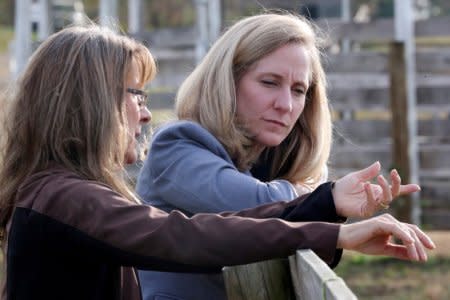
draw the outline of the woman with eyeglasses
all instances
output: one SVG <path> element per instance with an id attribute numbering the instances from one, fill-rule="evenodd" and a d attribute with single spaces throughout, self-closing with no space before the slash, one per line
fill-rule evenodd
<path id="1" fill-rule="evenodd" d="M 417 228 L 386 216 L 378 217 L 365 222 L 345 225 L 321 222 L 301 222 L 311 202 L 331 203 L 347 196 L 351 189 L 345 179 L 335 183 L 334 191 L 329 185 L 307 197 L 290 202 L 281 202 L 234 213 L 202 214 L 189 217 L 179 211 L 166 212 L 141 203 L 126 182 L 123 173 L 124 164 L 136 162 L 136 137 L 142 134 L 141 126 L 152 119 L 144 101 L 143 87 L 155 76 L 155 63 L 148 49 L 140 43 L 101 27 L 92 26 L 67 28 L 53 35 L 40 45 L 29 62 L 9 103 L 2 139 L 0 174 L 0 224 L 4 266 L 2 295 L 4 299 L 142 299 L 135 268 L 176 272 L 220 272 L 222 266 L 241 264 L 291 255 L 299 248 L 310 248 L 328 263 L 339 254 L 339 247 L 375 254 L 383 253 L 404 259 L 426 260 L 425 248 L 433 248 L 431 240 Z M 391 234 L 401 239 L 405 245 L 394 245 L 387 241 Z M 336 210 L 330 210 L 330 218 L 338 218 Z"/>

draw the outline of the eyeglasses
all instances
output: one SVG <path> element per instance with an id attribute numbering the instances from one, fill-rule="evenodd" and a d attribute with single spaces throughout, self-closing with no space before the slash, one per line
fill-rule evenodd
<path id="1" fill-rule="evenodd" d="M 127 88 L 126 90 L 127 92 L 137 96 L 139 101 L 138 103 L 139 107 L 147 106 L 148 95 L 145 91 L 138 89 L 131 88 Z"/>

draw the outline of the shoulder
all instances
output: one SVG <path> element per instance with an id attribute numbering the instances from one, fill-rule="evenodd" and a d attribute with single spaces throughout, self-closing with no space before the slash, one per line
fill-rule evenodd
<path id="1" fill-rule="evenodd" d="M 160 138 L 162 136 L 185 137 L 206 137 L 215 138 L 208 130 L 197 123 L 192 121 L 180 120 L 182 121 L 175 121 L 164 125 L 157 129 L 154 136 L 154 139 Z"/>
<path id="2" fill-rule="evenodd" d="M 152 143 L 151 148 L 162 146 L 166 147 L 171 144 L 184 145 L 197 146 L 219 150 L 220 152 L 224 151 L 223 147 L 213 134 L 196 122 L 183 120 L 181 121 L 175 121 L 165 125 L 157 129 L 152 139 Z"/>
<path id="3" fill-rule="evenodd" d="M 75 209 L 87 203 L 101 202 L 113 198 L 119 199 L 122 201 L 128 201 L 109 187 L 96 181 L 88 180 L 76 173 L 68 170 L 62 167 L 53 167 L 46 170 L 34 174 L 25 180 L 18 191 L 17 204 L 18 206 L 32 209 L 38 212 L 46 214 L 58 207 L 64 210 Z"/>

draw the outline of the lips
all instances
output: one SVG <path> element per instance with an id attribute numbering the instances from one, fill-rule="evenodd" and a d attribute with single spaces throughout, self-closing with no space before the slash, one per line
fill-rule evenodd
<path id="1" fill-rule="evenodd" d="M 288 127 L 288 124 L 282 121 L 269 119 L 264 119 L 264 121 L 277 125 L 283 127 Z"/>

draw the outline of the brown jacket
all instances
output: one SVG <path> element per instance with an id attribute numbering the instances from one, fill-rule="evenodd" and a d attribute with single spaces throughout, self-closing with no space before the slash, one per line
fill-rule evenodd
<path id="1" fill-rule="evenodd" d="M 285 221 L 277 217 L 290 215 L 289 220 L 295 220 L 292 214 L 299 210 L 306 197 L 289 202 L 279 202 L 235 213 L 209 214 L 198 214 L 189 218 L 177 210 L 168 214 L 150 206 L 134 204 L 104 185 L 97 182 L 87 180 L 61 167 L 55 167 L 30 176 L 22 185 L 17 194 L 17 201 L 8 231 L 6 293 L 8 299 L 140 299 L 139 283 L 134 268 L 182 272 L 220 272 L 222 266 L 241 264 L 291 255 L 299 248 L 310 248 L 326 261 L 331 262 L 335 257 L 339 225 L 319 222 L 295 223 Z M 315 196 L 332 202 L 331 193 L 328 189 Z"/>

